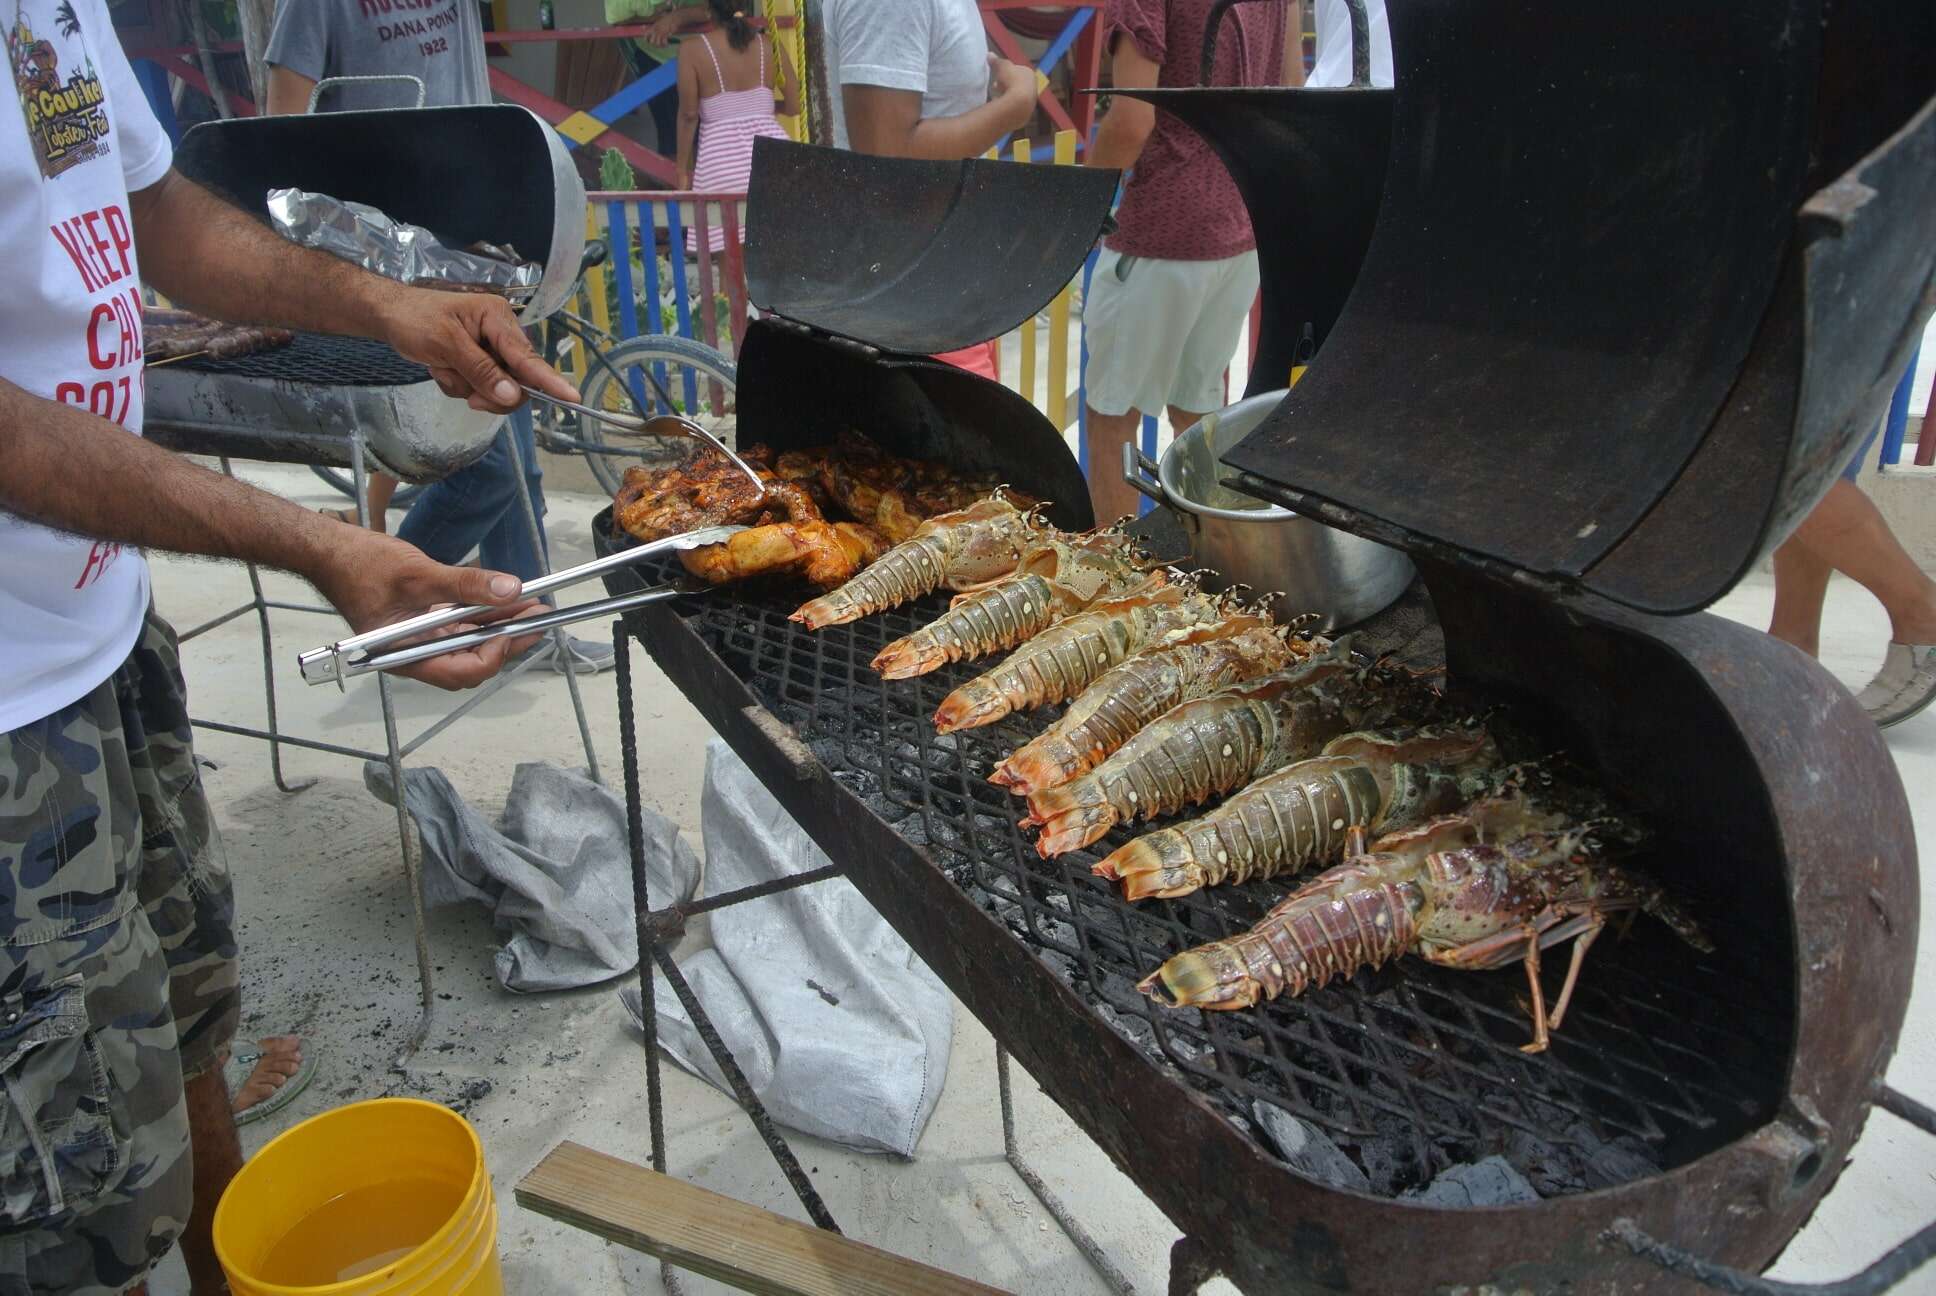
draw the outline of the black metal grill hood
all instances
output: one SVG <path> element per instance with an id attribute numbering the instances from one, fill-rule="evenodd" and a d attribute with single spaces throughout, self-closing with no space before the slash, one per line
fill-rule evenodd
<path id="1" fill-rule="evenodd" d="M 542 319 L 562 305 L 576 281 L 585 238 L 585 190 L 559 136 L 528 110 L 510 104 L 259 117 L 204 123 L 186 133 L 174 159 L 177 170 L 253 215 L 266 220 L 266 193 L 273 188 L 293 187 L 372 205 L 393 218 L 427 227 L 453 247 L 481 241 L 510 246 L 545 267 L 543 286 L 521 313 L 526 320 Z"/>
<path id="2" fill-rule="evenodd" d="M 1019 490 L 1053 502 L 1049 518 L 1069 530 L 1094 525 L 1086 484 L 1060 434 L 1028 397 L 928 356 L 1003 335 L 1039 311 L 1076 275 L 1105 225 L 1118 172 L 982 161 L 939 162 L 885 158 L 762 138 L 755 145 L 749 189 L 745 262 L 749 298 L 764 314 L 748 328 L 738 359 L 737 399 L 740 443 L 763 442 L 781 450 L 827 443 L 844 430 L 858 429 L 896 453 L 998 472 Z"/>
<path id="3" fill-rule="evenodd" d="M 1923 105 L 1936 85 L 1926 2 L 1829 11 L 1817 0 L 1781 0 L 1675 9 L 1421 0 L 1391 13 L 1397 81 L 1382 199 L 1357 281 L 1315 363 L 1278 412 L 1225 458 L 1248 488 L 1347 529 L 1559 593 L 1589 591 L 1649 612 L 1689 612 L 1716 599 L 1821 496 L 1878 412 L 1929 307 L 1936 260 L 1936 123 Z M 1282 205 L 1258 176 L 1297 169 L 1296 135 L 1263 115 L 1241 122 L 1240 91 L 1172 91 L 1154 100 L 1207 129 L 1246 188 L 1267 274 L 1265 304 L 1309 295 L 1282 270 L 1311 253 L 1304 210 Z M 1328 92 L 1282 92 L 1270 111 L 1315 120 L 1308 100 Z M 1855 171 L 1822 173 L 1837 144 Z M 1848 76 L 1861 48 L 1868 79 Z"/>

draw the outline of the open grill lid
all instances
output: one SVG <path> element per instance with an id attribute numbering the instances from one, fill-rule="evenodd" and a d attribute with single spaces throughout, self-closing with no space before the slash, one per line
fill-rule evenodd
<path id="1" fill-rule="evenodd" d="M 527 322 L 542 319 L 564 304 L 577 278 L 586 229 L 584 188 L 559 136 L 528 110 L 510 104 L 242 118 L 199 124 L 185 135 L 174 160 L 178 171 L 266 221 L 266 194 L 273 188 L 295 187 L 375 207 L 395 219 L 423 226 L 454 248 L 480 241 L 509 245 L 544 267 L 543 285 L 519 313 Z"/>
<path id="2" fill-rule="evenodd" d="M 1816 88 L 1843 22 L 1904 33 L 1930 21 L 1911 0 L 1853 18 L 1839 7 L 1826 27 L 1817 0 L 1775 0 L 1667 11 L 1483 1 L 1415 4 L 1392 14 L 1397 76 L 1386 190 L 1356 284 L 1316 363 L 1272 417 L 1226 457 L 1242 486 L 1348 529 L 1557 591 L 1585 589 L 1651 612 L 1686 612 L 1714 600 L 1827 489 L 1884 400 L 1928 305 L 1936 242 L 1927 157 L 1935 125 L 1925 113 L 1856 182 L 1809 205 L 1830 218 L 1798 223 L 1825 126 Z M 1928 38 L 1871 43 L 1877 82 L 1914 96 L 1891 130 L 1927 96 L 1936 70 L 1902 73 Z M 1310 245 L 1299 210 L 1252 209 L 1267 266 L 1332 251 Z M 1870 275 L 1889 281 L 1881 302 L 1856 290 Z M 1268 276 L 1265 300 L 1286 288 Z"/>
<path id="3" fill-rule="evenodd" d="M 891 159 L 763 138 L 756 141 L 749 187 L 745 260 L 749 298 L 764 314 L 748 328 L 738 356 L 737 400 L 741 443 L 762 441 L 780 450 L 823 445 L 848 429 L 861 431 L 895 453 L 993 473 L 1022 491 L 1052 502 L 1048 518 L 1065 529 L 1085 529 L 1095 522 L 1080 467 L 1058 431 L 1024 394 L 929 357 L 1001 336 L 1040 311 L 1077 275 L 1105 225 L 1119 173 L 1074 167 Z"/>
<path id="4" fill-rule="evenodd" d="M 755 141 L 748 199 L 746 273 L 749 298 L 763 310 L 884 351 L 923 355 L 955 350 L 1003 335 L 1045 307 L 1078 272 L 1102 231 L 1118 181 L 1117 171 L 974 160 L 946 162 L 885 158 L 764 138 Z"/>

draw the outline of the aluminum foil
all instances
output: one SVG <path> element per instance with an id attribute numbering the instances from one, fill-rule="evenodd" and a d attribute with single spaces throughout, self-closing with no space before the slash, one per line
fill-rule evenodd
<path id="1" fill-rule="evenodd" d="M 270 190 L 267 207 L 275 227 L 285 237 L 301 245 L 325 251 L 387 277 L 411 285 L 454 290 L 495 292 L 522 303 L 540 287 L 543 266 L 519 258 L 513 249 L 480 243 L 467 250 L 449 249 L 425 228 L 395 220 L 371 206 L 292 188 Z"/>

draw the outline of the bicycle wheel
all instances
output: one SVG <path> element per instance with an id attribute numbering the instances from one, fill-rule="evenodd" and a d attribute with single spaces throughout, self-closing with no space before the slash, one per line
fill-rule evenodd
<path id="1" fill-rule="evenodd" d="M 616 413 L 654 415 L 671 412 L 691 418 L 728 445 L 736 447 L 735 366 L 729 358 L 703 343 L 672 335 L 649 335 L 626 340 L 606 351 L 590 350 L 591 367 L 583 394 L 586 406 Z M 583 442 L 603 448 L 584 450 L 595 477 L 608 492 L 616 492 L 626 465 L 631 462 L 660 463 L 682 452 L 682 447 L 661 440 L 620 437 L 593 419 L 577 419 L 576 436 Z M 660 392 L 672 399 L 669 409 Z"/>
<path id="2" fill-rule="evenodd" d="M 329 466 L 312 464 L 311 471 L 319 478 L 333 487 L 347 498 L 354 500 L 354 484 L 350 471 Z M 394 509 L 407 509 L 420 493 L 423 487 L 404 483 L 393 495 L 390 506 Z"/>

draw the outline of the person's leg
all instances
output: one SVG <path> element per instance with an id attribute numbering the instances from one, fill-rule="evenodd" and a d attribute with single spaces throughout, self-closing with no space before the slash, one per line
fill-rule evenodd
<path id="1" fill-rule="evenodd" d="M 1173 429 L 1180 433 L 1203 416 L 1232 402 L 1226 379 L 1259 285 L 1259 269 L 1255 251 L 1214 262 L 1194 263 L 1203 278 L 1202 290 L 1194 315 L 1178 315 L 1175 325 L 1183 331 L 1178 367 L 1166 399 Z"/>
<path id="2" fill-rule="evenodd" d="M 126 666 L 82 699 L 45 718 L 0 734 L 0 866 L 8 874 L 9 903 L 0 908 L 0 1037 L 0 1057 L 10 1108 L 23 1117 L 4 1122 L 5 1222 L 0 1228 L 0 1289 L 104 1296 L 134 1289 L 173 1244 L 191 1210 L 193 1174 L 176 1034 L 169 1006 L 166 959 L 136 897 L 144 830 L 129 757 L 137 684 Z"/>
<path id="3" fill-rule="evenodd" d="M 500 426 L 499 434 L 485 455 L 468 467 L 426 487 L 405 516 L 396 534 L 438 561 L 448 564 L 461 564 L 499 522 L 507 507 L 515 507 L 515 488 L 511 458 L 507 443 L 508 423 Z M 505 570 L 525 581 L 539 574 L 535 568 Z"/>
<path id="4" fill-rule="evenodd" d="M 1818 656 L 1821 619 L 1832 567 L 1805 545 L 1792 538 L 1776 548 L 1772 558 L 1775 584 L 1775 600 L 1768 633 L 1812 656 Z"/>
<path id="5" fill-rule="evenodd" d="M 1782 548 L 1799 544 L 1820 563 L 1829 566 L 1865 586 L 1882 604 L 1890 617 L 1894 642 L 1913 645 L 1936 644 L 1936 581 L 1921 570 L 1897 540 L 1876 506 L 1859 487 L 1845 479 L 1837 481 Z"/>
<path id="6" fill-rule="evenodd" d="M 172 628 L 152 612 L 130 660 L 138 681 L 137 718 L 128 724 L 130 762 L 142 817 L 141 903 L 168 965 L 170 1008 L 176 1023 L 194 1169 L 193 1207 L 179 1241 L 196 1296 L 223 1291 L 225 1281 L 211 1242 L 215 1206 L 243 1161 L 223 1069 L 240 1017 L 238 948 L 233 932 L 233 886 L 194 755 L 177 642 Z"/>
<path id="7" fill-rule="evenodd" d="M 508 450 L 505 479 L 509 485 L 508 500 L 496 521 L 478 541 L 480 560 L 487 569 L 509 572 L 526 581 L 548 570 L 548 545 L 543 531 L 546 512 L 542 467 L 537 454 L 531 410 L 528 403 L 512 413 L 507 420 L 508 433 L 515 441 L 526 487 L 538 525 L 537 543 L 534 547 L 530 525 L 515 490 L 516 468 L 509 463 Z"/>
<path id="8" fill-rule="evenodd" d="M 1098 258 L 1082 320 L 1089 354 L 1084 376 L 1089 489 L 1098 523 L 1137 512 L 1141 497 L 1122 478 L 1122 448 L 1137 437 L 1142 412 L 1162 409 L 1180 361 L 1176 324 L 1179 310 L 1194 317 L 1192 263 L 1123 256 L 1107 248 Z"/>
<path id="9" fill-rule="evenodd" d="M 397 478 L 373 470 L 367 477 L 366 503 L 370 529 L 383 534 L 386 530 L 389 504 L 400 484 Z M 350 525 L 358 525 L 358 516 L 355 507 L 333 507 L 320 510 L 324 514 Z"/>
<path id="10" fill-rule="evenodd" d="M 1133 408 L 1119 414 L 1104 414 L 1091 406 L 1086 409 L 1086 439 L 1089 450 L 1089 488 L 1096 521 L 1102 526 L 1124 516 L 1134 516 L 1140 507 L 1141 495 L 1123 479 L 1121 468 L 1122 447 L 1137 440 L 1142 417 L 1141 412 Z"/>
<path id="11" fill-rule="evenodd" d="M 387 514 L 391 501 L 400 485 L 400 480 L 386 473 L 375 472 L 368 475 L 366 497 L 370 529 L 380 533 L 387 532 Z"/>

